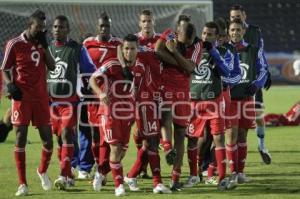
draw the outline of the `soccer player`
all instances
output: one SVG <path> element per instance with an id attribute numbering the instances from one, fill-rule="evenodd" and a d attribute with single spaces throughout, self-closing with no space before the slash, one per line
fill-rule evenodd
<path id="1" fill-rule="evenodd" d="M 203 142 L 198 146 L 199 141 L 203 139 L 205 128 L 212 136 L 215 147 L 214 151 L 217 165 L 218 175 L 218 181 L 217 181 L 219 189 L 223 190 L 227 189 L 228 182 L 225 178 L 226 170 L 226 157 L 224 131 L 225 130 L 224 109 L 224 101 L 222 92 L 223 88 L 221 76 L 228 78 L 230 74 L 230 64 L 232 63 L 233 59 L 232 53 L 226 48 L 222 46 L 216 46 L 216 42 L 219 31 L 218 25 L 214 22 L 207 22 L 204 26 L 201 37 L 202 37 L 202 43 L 204 50 L 200 64 L 194 70 L 190 83 L 191 96 L 193 105 L 192 104 L 194 114 L 192 118 L 187 132 L 188 138 L 188 157 L 190 169 L 190 176 L 185 186 L 186 187 L 191 187 L 200 182 L 199 176 L 197 176 L 197 159 L 198 147 L 200 147 L 200 154 Z"/>
<path id="2" fill-rule="evenodd" d="M 139 32 L 135 34 L 138 38 L 139 42 L 139 46 L 146 49 L 149 48 L 154 49 L 156 41 L 159 39 L 161 34 L 156 33 L 154 29 L 155 21 L 153 14 L 151 10 L 145 9 L 140 12 L 139 18 L 139 22 L 140 32 Z M 147 173 L 147 167 L 148 163 L 147 152 L 146 150 L 142 151 L 140 151 L 143 145 L 143 139 L 140 135 L 138 137 L 140 129 L 136 129 L 133 136 L 137 149 L 140 153 L 138 153 L 137 157 L 136 164 L 140 163 L 142 164 L 137 167 L 141 167 L 139 173 L 142 178 L 149 178 L 148 174 Z M 152 75 L 153 81 L 159 81 L 160 76 L 156 76 Z M 146 148 L 145 144 L 144 143 L 144 148 Z"/>
<path id="3" fill-rule="evenodd" d="M 52 154 L 53 144 L 50 123 L 50 116 L 48 102 L 48 97 L 46 83 L 46 70 L 54 70 L 55 63 L 48 47 L 45 28 L 46 21 L 45 12 L 38 10 L 29 16 L 27 29 L 20 35 L 8 41 L 5 48 L 5 53 L 1 69 L 5 71 L 8 93 L 12 101 L 12 122 L 16 131 L 15 155 L 16 167 L 18 172 L 19 182 L 19 187 L 15 195 L 20 196 L 28 195 L 28 187 L 26 177 L 26 165 L 25 150 L 27 139 L 28 127 L 31 121 L 33 126 L 37 126 L 43 145 L 40 165 L 36 171 L 41 181 L 42 186 L 44 190 L 50 190 L 52 184 L 46 172 L 48 168 Z"/>
<path id="4" fill-rule="evenodd" d="M 90 85 L 94 92 L 100 98 L 100 103 L 98 111 L 100 116 L 100 129 L 105 138 L 105 142 L 109 144 L 110 148 L 110 154 L 109 159 L 110 163 L 110 167 L 115 185 L 115 196 L 121 196 L 125 195 L 125 190 L 123 184 L 123 169 L 121 161 L 125 155 L 127 149 L 130 136 L 131 125 L 132 125 L 134 118 L 134 114 L 133 99 L 131 93 L 131 87 L 123 80 L 126 80 L 124 76 L 122 67 L 117 58 L 112 58 L 103 63 L 101 67 L 94 73 L 90 79 Z M 129 64 L 130 67 L 134 63 L 137 52 L 137 41 L 132 42 L 130 38 L 125 37 L 123 46 L 125 59 Z M 95 178 L 94 182 L 99 188 L 95 189 L 95 184 L 94 187 L 95 190 L 99 191 L 101 187 L 101 181 Z M 100 88 L 99 86 L 99 82 L 100 80 Z"/>
<path id="5" fill-rule="evenodd" d="M 241 5 L 236 5 L 232 6 L 229 12 L 230 16 L 230 20 L 237 19 L 235 18 L 242 20 L 246 27 L 246 32 L 244 36 L 244 40 L 248 43 L 253 45 L 259 47 L 259 48 L 261 52 L 265 63 L 267 64 L 267 62 L 264 53 L 264 42 L 263 40 L 261 31 L 259 27 L 249 24 L 246 23 L 246 13 L 244 9 Z M 263 95 L 262 91 L 261 89 L 257 89 L 257 91 L 255 95 L 256 119 L 256 131 L 258 139 L 258 150 L 261 156 L 264 163 L 266 164 L 270 164 L 271 162 L 271 156 L 266 147 L 265 144 L 264 137 L 265 139 L 265 126 L 263 114 L 264 114 Z M 269 89 L 272 83 L 271 80 L 270 72 L 268 70 L 268 77 L 264 87 L 267 91 Z"/>
<path id="6" fill-rule="evenodd" d="M 51 104 L 50 108 L 51 112 L 51 118 L 53 133 L 57 135 L 57 139 L 59 147 L 58 153 L 60 154 L 60 165 L 61 169 L 59 177 L 55 180 L 54 185 L 59 189 L 65 190 L 67 186 L 74 186 L 74 177 L 71 171 L 71 160 L 74 154 L 74 148 L 73 139 L 77 123 L 77 105 L 79 101 L 79 98 L 76 92 L 77 90 L 77 80 L 80 73 L 92 73 L 95 71 L 95 67 L 87 52 L 86 48 L 69 38 L 70 29 L 68 20 L 66 16 L 60 15 L 55 17 L 52 27 L 52 32 L 54 40 L 51 44 L 50 49 L 55 58 L 56 68 L 53 72 L 49 72 L 47 80 L 48 84 L 48 89 L 51 99 Z"/>
<path id="7" fill-rule="evenodd" d="M 176 32 L 170 29 L 165 31 L 157 42 L 155 48 L 156 53 L 164 63 L 162 76 L 163 82 L 163 90 L 162 119 L 161 123 L 163 144 L 164 150 L 166 154 L 167 164 L 173 164 L 171 187 L 171 190 L 180 191 L 181 185 L 179 181 L 184 152 L 184 144 L 185 132 L 189 122 L 189 118 L 191 114 L 189 92 L 189 82 L 190 74 L 200 62 L 201 58 L 201 46 L 199 41 L 195 40 L 196 31 L 194 25 L 190 22 L 190 18 L 185 15 L 181 15 L 178 20 Z M 171 139 L 172 133 L 172 122 L 174 126 L 174 149 L 172 149 Z"/>
<path id="8" fill-rule="evenodd" d="M 133 64 L 127 61 L 130 50 L 126 48 L 130 47 L 133 49 L 138 48 L 138 39 L 136 36 L 128 34 L 125 38 L 122 48 L 122 53 L 124 65 L 122 65 L 124 74 L 129 80 L 133 81 L 134 94 L 137 113 L 136 118 L 137 130 L 138 128 L 137 137 L 144 140 L 143 145 L 138 152 L 138 158 L 124 179 L 124 181 L 128 184 L 131 191 L 138 191 L 137 182 L 136 178 L 140 170 L 141 164 L 141 154 L 147 154 L 153 177 L 153 193 L 171 193 L 171 191 L 163 185 L 160 172 L 160 160 L 158 150 L 160 135 L 160 124 L 158 112 L 160 92 L 161 80 L 154 78 L 161 75 L 161 62 L 155 54 L 153 49 L 141 47 L 137 55 L 133 60 Z"/>
<path id="9" fill-rule="evenodd" d="M 229 23 L 229 27 L 228 31 L 230 39 L 230 43 L 235 47 L 240 56 L 240 64 L 242 72 L 242 79 L 236 85 L 231 88 L 231 100 L 230 113 L 232 130 L 231 128 L 231 136 L 227 136 L 231 139 L 226 143 L 230 143 L 235 149 L 237 146 L 237 158 L 235 155 L 236 162 L 234 159 L 232 165 L 236 174 L 235 180 L 241 183 L 248 181 L 244 173 L 244 169 L 247 155 L 247 137 L 248 129 L 255 128 L 255 109 L 253 96 L 258 89 L 263 87 L 267 78 L 267 65 L 263 58 L 262 52 L 259 48 L 248 43 L 243 40 L 243 36 L 246 30 L 245 24 L 240 19 L 234 19 Z"/>
<path id="10" fill-rule="evenodd" d="M 85 40 L 83 44 L 87 49 L 93 61 L 97 68 L 100 68 L 106 60 L 117 57 L 117 46 L 122 43 L 120 39 L 111 35 L 111 30 L 110 32 L 111 24 L 111 19 L 107 13 L 103 12 L 98 19 L 96 28 L 97 30 L 97 37 L 90 37 Z M 92 149 L 95 161 L 97 165 L 97 171 L 95 175 L 93 186 L 96 191 L 98 191 L 102 188 L 95 183 L 101 179 L 102 182 L 105 182 L 105 177 L 110 170 L 109 161 L 109 155 L 110 149 L 109 144 L 105 142 L 104 137 L 103 131 L 100 130 L 100 135 L 99 132 L 99 127 L 100 117 L 98 114 L 99 100 L 96 95 L 95 98 L 88 106 L 89 123 L 94 126 L 92 132 L 93 132 Z M 98 142 L 100 138 L 100 143 Z"/>

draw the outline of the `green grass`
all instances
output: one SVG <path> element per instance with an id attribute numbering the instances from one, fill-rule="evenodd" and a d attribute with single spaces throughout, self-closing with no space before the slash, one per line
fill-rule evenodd
<path id="1" fill-rule="evenodd" d="M 280 127 L 276 128 L 267 128 L 267 132 L 266 143 L 272 155 L 272 165 L 267 165 L 263 164 L 257 150 L 257 139 L 255 134 L 252 130 L 249 135 L 249 150 L 246 171 L 252 182 L 240 186 L 236 189 L 232 191 L 220 192 L 216 190 L 216 187 L 208 186 L 202 184 L 190 189 L 184 189 L 182 192 L 169 195 L 156 195 L 152 194 L 152 180 L 139 180 L 142 191 L 138 193 L 130 193 L 127 197 L 148 199 L 153 198 L 172 198 L 189 199 L 193 197 L 202 198 L 253 198 L 257 199 L 262 198 L 300 198 L 300 150 L 299 146 L 300 135 L 300 131 L 299 127 Z M 27 175 L 30 191 L 28 198 L 34 198 L 38 199 L 43 198 L 48 199 L 73 198 L 85 198 L 90 199 L 115 197 L 113 194 L 113 184 L 109 176 L 109 182 L 100 193 L 93 192 L 91 184 L 87 181 L 77 181 L 75 187 L 65 191 L 52 190 L 48 192 L 44 192 L 40 186 L 39 180 L 36 174 L 36 168 L 39 163 L 40 151 L 41 146 L 36 129 L 30 128 L 29 139 L 32 143 L 27 146 Z M 8 138 L 7 142 L 0 144 L 0 199 L 9 198 L 14 198 L 14 194 L 17 188 L 17 175 L 14 160 L 13 152 L 15 135 L 11 133 Z M 286 112 L 291 105 L 300 99 L 300 89 L 297 87 L 274 87 L 269 91 L 265 93 L 265 103 L 267 112 L 272 112 L 281 113 Z M 128 170 L 135 158 L 135 148 L 132 143 L 123 163 L 125 172 Z M 59 171 L 56 155 L 54 153 L 48 173 L 52 179 L 56 178 Z M 162 171 L 166 185 L 169 181 L 169 176 L 171 169 L 165 162 L 162 155 Z M 0 105 L 1 116 L 9 105 L 8 101 L 4 100 Z M 182 180 L 186 180 L 188 172 L 187 160 L 184 164 Z"/>

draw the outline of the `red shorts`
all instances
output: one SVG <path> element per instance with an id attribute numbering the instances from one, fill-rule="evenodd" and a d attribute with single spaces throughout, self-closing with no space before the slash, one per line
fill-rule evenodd
<path id="1" fill-rule="evenodd" d="M 217 99 L 208 101 L 192 101 L 194 113 L 193 117 L 191 119 L 187 133 L 188 138 L 189 137 L 203 137 L 204 135 L 204 130 L 207 124 L 210 128 L 210 133 L 213 135 L 223 134 L 225 129 L 224 112 L 224 104 L 223 97 L 221 94 Z"/>
<path id="2" fill-rule="evenodd" d="M 60 137 L 61 134 L 63 129 L 68 128 L 76 128 L 77 120 L 77 106 L 75 106 L 70 103 L 62 102 L 58 102 L 60 103 L 55 103 L 52 105 L 50 107 L 51 118 L 52 128 L 53 133 Z"/>
<path id="3" fill-rule="evenodd" d="M 225 112 L 224 117 L 225 115 L 224 119 L 225 117 L 225 127 L 226 129 L 230 129 L 231 127 L 231 120 L 226 116 L 230 115 L 230 109 L 231 99 L 230 92 L 230 88 L 225 89 L 227 90 L 223 90 L 222 94 L 224 99 L 225 105 Z"/>
<path id="4" fill-rule="evenodd" d="M 247 98 L 240 100 L 236 100 L 232 99 L 230 107 L 230 113 L 229 117 L 231 121 L 231 125 L 234 126 L 238 126 L 239 128 L 250 129 L 255 128 L 255 102 L 253 97 L 247 97 Z"/>
<path id="5" fill-rule="evenodd" d="M 99 128 L 100 132 L 100 140 L 104 140 L 109 144 L 122 144 L 124 149 L 127 149 L 129 141 L 132 122 L 128 120 L 123 120 L 115 119 L 110 116 L 105 115 L 101 115 L 100 118 L 101 124 Z M 105 137 L 104 138 L 104 139 L 101 138 Z"/>
<path id="6" fill-rule="evenodd" d="M 186 127 L 189 125 L 189 119 L 191 118 L 192 114 L 190 98 L 189 94 L 189 90 L 185 90 L 185 89 L 180 90 L 175 88 L 167 87 L 168 86 L 164 87 L 162 94 L 163 96 L 163 107 L 170 108 L 171 108 L 172 112 L 173 122 L 174 123 L 181 126 Z"/>
<path id="7" fill-rule="evenodd" d="M 18 101 L 12 100 L 12 113 L 11 120 L 13 125 L 18 126 L 28 126 L 31 120 L 32 124 L 32 125 L 37 127 L 50 125 L 49 103 L 48 99 L 42 99 L 39 101 Z"/>
<path id="8" fill-rule="evenodd" d="M 142 137 L 142 138 L 160 135 L 160 124 L 159 117 L 158 108 L 156 103 L 150 103 L 152 104 L 147 104 L 139 105 L 138 110 L 138 112 L 136 118 L 137 130 L 138 128 L 137 135 L 138 137 Z"/>
<path id="9" fill-rule="evenodd" d="M 90 125 L 95 126 L 99 126 L 100 120 L 100 115 L 98 114 L 99 104 L 100 102 L 98 101 L 94 101 L 96 102 L 88 102 L 87 109 L 88 117 L 88 121 Z"/>

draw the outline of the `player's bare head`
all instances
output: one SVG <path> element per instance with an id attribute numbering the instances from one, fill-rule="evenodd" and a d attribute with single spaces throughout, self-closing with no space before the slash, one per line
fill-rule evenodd
<path id="1" fill-rule="evenodd" d="M 154 32 L 154 17 L 152 11 L 148 9 L 145 9 L 141 11 L 139 15 L 139 26 L 143 35 L 147 36 L 151 36 Z"/>
<path id="2" fill-rule="evenodd" d="M 178 27 L 181 23 L 190 22 L 191 22 L 191 16 L 190 16 L 183 14 L 181 15 L 179 15 L 176 25 Z"/>
<path id="3" fill-rule="evenodd" d="M 133 62 L 137 59 L 136 58 L 138 50 L 138 38 L 137 36 L 132 34 L 128 34 L 123 38 L 122 51 L 125 61 L 132 63 Z"/>
<path id="4" fill-rule="evenodd" d="M 55 40 L 60 41 L 65 41 L 67 38 L 70 31 L 69 22 L 68 18 L 67 17 L 63 15 L 60 15 L 55 17 L 52 28 L 52 33 Z"/>
<path id="5" fill-rule="evenodd" d="M 196 36 L 196 29 L 193 23 L 185 21 L 181 21 L 177 28 L 177 33 L 178 35 L 177 40 L 182 43 L 189 45 L 191 45 L 193 42 Z"/>
<path id="6" fill-rule="evenodd" d="M 106 12 L 102 12 L 104 13 L 101 13 L 98 19 L 97 28 L 97 33 L 98 35 L 100 40 L 108 40 L 110 36 L 111 19 L 107 13 Z"/>
<path id="7" fill-rule="evenodd" d="M 46 16 L 44 12 L 38 9 L 34 13 L 29 16 L 28 23 L 28 28 L 30 36 L 34 37 L 35 36 L 37 32 L 42 31 L 45 29 L 46 25 Z"/>
<path id="8" fill-rule="evenodd" d="M 239 5 L 235 5 L 231 7 L 229 13 L 230 21 L 232 21 L 232 20 L 237 18 L 241 20 L 243 21 L 241 22 L 245 22 L 246 20 L 246 13 L 244 8 L 242 7 L 244 6 Z"/>
<path id="9" fill-rule="evenodd" d="M 203 41 L 214 42 L 217 40 L 217 36 L 219 33 L 219 28 L 218 26 L 215 22 L 211 21 L 205 24 L 201 34 L 201 38 Z"/>
<path id="10" fill-rule="evenodd" d="M 220 45 L 222 45 L 228 41 L 227 26 L 228 26 L 227 24 L 227 20 L 226 22 L 223 18 L 219 17 L 221 18 L 217 18 L 215 21 L 218 26 L 219 30 L 219 33 L 217 37 L 218 43 Z"/>
<path id="11" fill-rule="evenodd" d="M 241 41 L 242 40 L 245 33 L 245 25 L 242 20 L 238 19 L 235 19 L 231 21 L 230 20 L 228 30 L 228 34 L 230 38 L 230 39 L 233 43 L 237 43 Z"/>

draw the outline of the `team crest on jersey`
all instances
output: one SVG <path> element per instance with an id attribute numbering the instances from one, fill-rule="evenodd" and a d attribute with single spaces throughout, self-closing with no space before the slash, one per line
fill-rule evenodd
<path id="1" fill-rule="evenodd" d="M 247 79 L 248 69 L 249 71 L 249 65 L 245 63 L 240 62 L 241 73 L 242 79 L 241 77 L 240 83 L 246 83 L 250 81 Z"/>
<path id="2" fill-rule="evenodd" d="M 65 78 L 65 76 L 68 64 L 60 59 L 58 56 L 55 60 L 56 64 L 55 65 L 55 69 L 54 71 L 50 71 L 50 76 L 52 79 L 59 78 L 57 79 L 61 79 Z"/>
<path id="3" fill-rule="evenodd" d="M 200 80 L 202 81 L 198 83 L 210 83 L 211 81 L 210 82 L 211 76 L 211 70 L 209 66 L 209 61 L 206 59 L 202 59 L 200 63 L 195 69 L 196 70 L 194 70 L 196 74 L 195 77 L 196 80 Z"/>

